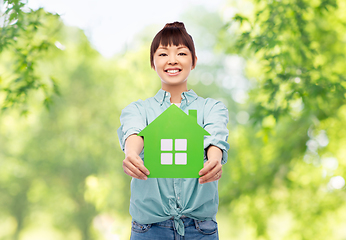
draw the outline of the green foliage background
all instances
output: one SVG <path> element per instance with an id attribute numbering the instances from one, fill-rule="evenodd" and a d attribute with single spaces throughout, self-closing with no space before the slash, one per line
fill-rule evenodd
<path id="1" fill-rule="evenodd" d="M 209 12 L 202 7 L 188 10 L 181 18 L 195 40 L 199 62 L 189 78 L 189 86 L 202 96 L 220 99 L 228 106 L 230 115 L 229 159 L 219 184 L 220 208 L 218 216 L 220 239 L 287 239 L 291 240 L 322 239 L 346 240 L 346 222 L 345 187 L 342 181 L 346 176 L 346 127 L 345 80 L 346 32 L 345 1 L 323 0 L 305 1 L 299 0 L 255 1 L 229 1 L 222 12 Z M 149 47 L 152 37 L 163 26 L 150 26 L 137 36 L 131 47 L 110 59 L 104 58 L 93 48 L 82 30 L 64 25 L 58 16 L 48 13 L 42 9 L 30 10 L 20 1 L 10 0 L 1 5 L 0 66 L 0 216 L 0 240 L 19 239 L 128 239 L 130 228 L 128 209 L 130 192 L 130 179 L 122 170 L 122 155 L 116 134 L 121 110 L 132 101 L 154 96 L 161 83 L 149 64 Z"/>

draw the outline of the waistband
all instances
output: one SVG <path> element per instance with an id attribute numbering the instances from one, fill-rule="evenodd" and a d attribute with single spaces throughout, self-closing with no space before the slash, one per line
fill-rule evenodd
<path id="1" fill-rule="evenodd" d="M 151 224 L 153 225 L 160 226 L 168 228 L 173 228 L 177 229 L 177 226 L 174 225 L 174 217 L 173 217 L 169 219 L 161 222 Z M 191 225 L 195 225 L 194 219 L 189 218 L 183 215 L 181 218 L 180 218 L 185 228 L 186 227 L 191 226 Z"/>

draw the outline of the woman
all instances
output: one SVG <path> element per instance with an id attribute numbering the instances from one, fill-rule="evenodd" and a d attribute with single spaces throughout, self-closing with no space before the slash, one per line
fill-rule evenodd
<path id="1" fill-rule="evenodd" d="M 227 128 L 228 116 L 227 108 L 219 101 L 213 99 L 200 97 L 192 90 L 187 90 L 187 80 L 190 73 L 196 66 L 197 60 L 194 44 L 192 38 L 187 32 L 182 22 L 175 22 L 167 24 L 154 38 L 151 45 L 150 56 L 151 66 L 157 73 L 161 81 L 161 88 L 156 95 L 143 101 L 139 100 L 130 104 L 123 110 L 120 118 L 121 124 L 118 133 L 121 146 L 126 155 L 123 164 L 124 173 L 132 177 L 131 188 L 130 213 L 132 217 L 132 223 L 131 240 L 152 239 L 218 239 L 217 223 L 215 218 L 218 207 L 218 196 L 217 185 L 222 173 L 222 164 L 226 163 L 229 146 L 227 142 L 228 132 Z M 205 137 L 204 142 L 205 155 L 204 160 L 204 167 L 199 171 L 200 179 L 148 178 L 149 172 L 143 163 L 143 138 L 136 135 L 142 130 L 171 105 L 175 104 L 183 111 L 187 113 L 189 109 L 197 109 L 198 114 L 197 123 L 212 135 Z"/>

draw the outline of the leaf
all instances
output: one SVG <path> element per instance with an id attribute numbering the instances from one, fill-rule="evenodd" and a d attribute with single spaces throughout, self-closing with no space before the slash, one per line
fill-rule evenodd
<path id="1" fill-rule="evenodd" d="M 56 78 L 51 76 L 50 78 L 53 84 L 53 89 L 54 93 L 60 96 L 61 95 L 60 91 L 59 86 L 57 83 L 57 79 Z"/>
<path id="2" fill-rule="evenodd" d="M 51 98 L 50 97 L 46 97 L 44 101 L 44 104 L 47 110 L 49 110 L 51 105 L 52 105 L 53 102 Z"/>
<path id="3" fill-rule="evenodd" d="M 242 16 L 238 14 L 237 14 L 232 18 L 235 22 L 236 21 L 240 22 L 241 25 L 243 22 L 243 21 L 247 21 L 248 23 L 248 18 Z"/>

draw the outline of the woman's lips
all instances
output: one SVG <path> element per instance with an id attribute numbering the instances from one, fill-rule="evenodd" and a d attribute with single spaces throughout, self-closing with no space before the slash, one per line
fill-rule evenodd
<path id="1" fill-rule="evenodd" d="M 174 69 L 166 69 L 165 71 L 168 75 L 173 76 L 178 75 L 181 71 L 181 69 L 176 68 Z"/>

